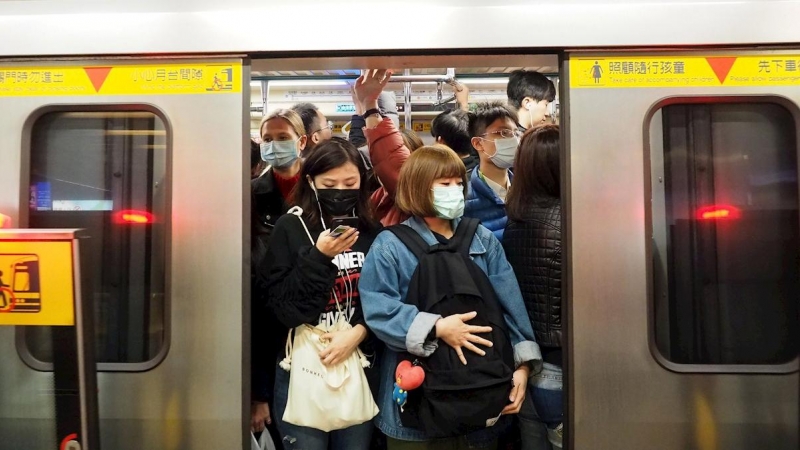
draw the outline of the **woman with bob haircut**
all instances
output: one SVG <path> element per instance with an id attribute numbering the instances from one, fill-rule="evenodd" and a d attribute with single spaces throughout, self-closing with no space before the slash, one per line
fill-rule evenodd
<path id="1" fill-rule="evenodd" d="M 333 138 L 318 145 L 303 162 L 298 185 L 293 194 L 293 204 L 302 208 L 302 218 L 291 212 L 278 219 L 261 274 L 265 281 L 267 294 L 266 305 L 282 326 L 283 337 L 290 330 L 303 324 L 322 325 L 327 329 L 342 317 L 352 325 L 352 329 L 329 332 L 320 337 L 329 343 L 319 356 L 324 365 L 331 366 L 346 361 L 359 347 L 365 355 L 374 355 L 373 346 L 369 339 L 359 294 L 359 282 L 365 257 L 380 227 L 372 215 L 367 184 L 363 182 L 367 170 L 356 148 L 343 139 Z M 277 363 L 286 357 L 284 347 L 280 342 L 277 360 L 272 363 L 276 371 L 274 400 L 275 416 L 285 449 L 322 450 L 364 450 L 369 448 L 373 426 L 371 421 L 343 429 L 327 432 L 286 422 L 283 417 L 288 402 L 290 374 Z M 357 217 L 357 227 L 349 227 L 341 234 L 333 233 L 332 224 L 335 218 Z M 370 380 L 375 369 L 366 368 L 366 375 Z"/>
<path id="2" fill-rule="evenodd" d="M 365 318 L 370 328 L 387 346 L 381 363 L 379 392 L 377 400 L 380 411 L 375 423 L 388 438 L 388 449 L 437 449 L 496 448 L 498 434 L 506 429 L 507 422 L 462 436 L 435 440 L 418 429 L 405 427 L 401 423 L 399 406 L 393 401 L 394 377 L 399 352 L 407 352 L 420 357 L 431 356 L 439 345 L 447 345 L 453 348 L 464 363 L 463 352 L 470 351 L 482 357 L 485 353 L 475 345 L 490 346 L 490 342 L 478 335 L 492 330 L 468 324 L 477 313 L 457 314 L 445 317 L 421 311 L 415 306 L 406 303 L 410 280 L 418 263 L 413 253 L 391 232 L 381 232 L 375 240 L 365 262 L 360 290 Z M 467 186 L 466 169 L 458 155 L 447 147 L 436 145 L 423 147 L 411 154 L 400 172 L 396 200 L 397 208 L 412 217 L 402 223 L 419 234 L 427 244 L 447 243 L 454 235 L 463 214 Z M 502 411 L 504 415 L 517 414 L 525 397 L 528 375 L 539 368 L 541 359 L 513 270 L 507 261 L 501 244 L 487 228 L 479 225 L 468 249 L 473 260 L 487 276 L 496 293 L 504 315 L 514 352 L 513 388 L 510 393 L 508 406 Z"/>

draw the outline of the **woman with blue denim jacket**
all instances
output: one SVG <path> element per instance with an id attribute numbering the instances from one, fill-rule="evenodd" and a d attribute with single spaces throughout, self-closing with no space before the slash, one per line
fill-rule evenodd
<path id="1" fill-rule="evenodd" d="M 398 352 L 407 352 L 420 357 L 428 357 L 441 345 L 450 345 L 461 357 L 464 351 L 471 351 L 481 356 L 485 353 L 478 347 L 491 344 L 478 335 L 487 332 L 486 328 L 469 325 L 476 313 L 454 315 L 445 317 L 421 311 L 405 302 L 410 280 L 417 266 L 417 260 L 409 249 L 391 232 L 383 232 L 376 238 L 364 264 L 360 286 L 364 316 L 369 327 L 387 346 L 381 366 L 379 393 L 377 402 L 381 410 L 375 423 L 388 438 L 388 449 L 496 449 L 499 432 L 505 431 L 504 420 L 492 427 L 454 438 L 434 440 L 417 429 L 402 426 L 398 407 L 393 400 L 394 373 Z M 455 152 L 443 146 L 422 147 L 410 156 L 400 172 L 396 200 L 398 208 L 412 217 L 403 223 L 413 229 L 430 245 L 447 242 L 453 235 L 463 213 L 467 184 L 465 166 Z M 541 358 L 514 273 L 506 258 L 501 244 L 488 229 L 479 225 L 469 250 L 474 261 L 487 275 L 498 296 L 514 349 L 515 369 L 513 376 L 514 387 L 509 396 L 509 404 L 503 411 L 504 415 L 518 414 L 525 397 L 528 377 L 540 368 Z"/>

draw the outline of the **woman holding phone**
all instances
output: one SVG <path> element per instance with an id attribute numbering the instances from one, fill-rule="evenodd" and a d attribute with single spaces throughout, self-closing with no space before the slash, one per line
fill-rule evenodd
<path id="1" fill-rule="evenodd" d="M 325 334 L 320 338 L 330 343 L 318 356 L 325 366 L 342 363 L 358 348 L 373 361 L 375 352 L 363 316 L 358 288 L 361 271 L 368 250 L 381 226 L 373 219 L 365 176 L 367 170 L 356 148 L 343 139 L 335 138 L 321 144 L 308 156 L 302 167 L 300 180 L 293 194 L 293 203 L 302 209 L 302 215 L 288 214 L 280 218 L 276 224 L 262 273 L 267 285 L 267 306 L 286 330 L 305 324 L 328 326 L 337 323 L 341 314 L 354 328 Z M 290 373 L 279 367 L 276 360 L 275 416 L 285 449 L 324 450 L 357 450 L 369 448 L 373 425 L 369 422 L 330 432 L 294 425 L 283 420 L 289 393 Z M 365 370 L 371 387 L 376 376 L 373 365 Z M 284 358 L 284 348 L 280 345 L 278 362 Z"/>

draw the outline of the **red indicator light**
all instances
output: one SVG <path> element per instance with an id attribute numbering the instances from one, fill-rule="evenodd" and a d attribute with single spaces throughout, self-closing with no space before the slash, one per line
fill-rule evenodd
<path id="1" fill-rule="evenodd" d="M 145 211 L 133 210 L 125 210 L 119 212 L 115 214 L 117 223 L 132 224 L 149 224 L 154 223 L 154 216 L 150 213 Z"/>
<path id="2" fill-rule="evenodd" d="M 3 214 L 0 214 L 0 229 L 7 228 L 11 228 L 12 223 L 11 221 L 11 217 L 8 216 Z"/>
<path id="3" fill-rule="evenodd" d="M 700 220 L 718 220 L 737 219 L 742 215 L 739 209 L 735 207 L 727 205 L 711 205 L 713 206 L 703 207 L 697 210 L 697 218 Z"/>

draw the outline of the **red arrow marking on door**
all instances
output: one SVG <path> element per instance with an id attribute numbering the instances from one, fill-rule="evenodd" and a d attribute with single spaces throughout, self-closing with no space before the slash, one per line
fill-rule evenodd
<path id="1" fill-rule="evenodd" d="M 716 75 L 721 84 L 725 84 L 724 83 L 733 65 L 737 59 L 737 57 L 705 57 L 707 61 Z"/>
<path id="2" fill-rule="evenodd" d="M 101 89 L 109 74 L 112 69 L 111 67 L 95 67 L 87 68 L 85 67 L 84 69 L 86 73 L 93 85 L 97 93 Z"/>

